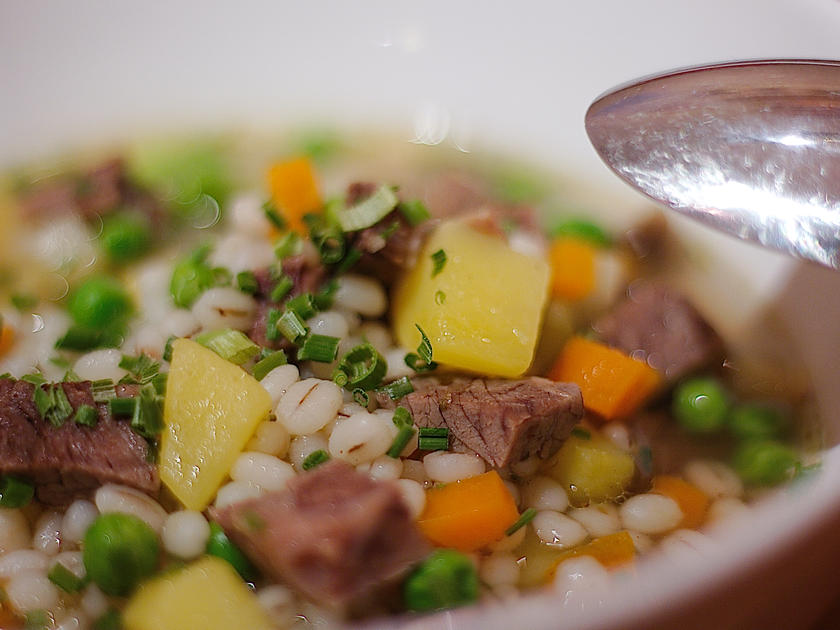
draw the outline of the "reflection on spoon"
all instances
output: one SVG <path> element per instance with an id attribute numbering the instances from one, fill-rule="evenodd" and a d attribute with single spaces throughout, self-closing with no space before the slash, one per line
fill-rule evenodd
<path id="1" fill-rule="evenodd" d="M 835 268 L 840 268 L 840 61 L 800 60 L 763 60 L 726 63 L 679 70 L 647 78 L 615 89 L 598 98 L 586 113 L 586 130 L 601 158 L 624 180 L 654 200 L 731 234 Z"/>

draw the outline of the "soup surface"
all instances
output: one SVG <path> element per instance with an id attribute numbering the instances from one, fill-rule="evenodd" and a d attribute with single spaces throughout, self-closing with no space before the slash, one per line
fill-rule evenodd
<path id="1" fill-rule="evenodd" d="M 151 141 L 10 173 L 0 203 L 0 588 L 0 626 L 28 628 L 288 628 L 384 615 L 417 615 L 485 600 L 513 599 L 532 589 L 570 589 L 628 574 L 639 557 L 701 541 L 721 523 L 748 513 L 753 499 L 812 470 L 816 460 L 802 380 L 716 333 L 713 313 L 692 303 L 679 289 L 680 250 L 662 217 L 652 213 L 628 229 L 611 231 L 588 211 L 586 199 L 534 169 L 496 159 L 366 137 L 346 138 L 323 132 L 266 140 Z"/>

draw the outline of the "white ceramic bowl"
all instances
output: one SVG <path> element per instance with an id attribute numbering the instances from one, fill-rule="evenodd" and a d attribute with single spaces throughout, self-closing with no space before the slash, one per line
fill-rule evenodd
<path id="1" fill-rule="evenodd" d="M 609 219 L 619 225 L 642 201 L 609 174 L 587 142 L 583 126 L 585 108 L 598 94 L 621 81 L 673 67 L 735 58 L 836 56 L 840 4 L 830 0 L 663 0 L 511 3 L 428 0 L 424 2 L 189 2 L 35 2 L 5 0 L 0 6 L 0 167 L 68 148 L 169 130 L 229 128 L 233 126 L 284 128 L 317 121 L 386 129 L 405 138 L 498 149 L 539 161 L 595 183 L 607 209 L 621 208 Z M 840 555 L 840 462 L 831 449 L 815 482 L 760 505 L 756 514 L 713 549 L 677 564 L 662 561 L 641 565 L 636 578 L 617 585 L 605 600 L 580 607 L 561 607 L 557 596 L 534 595 L 495 609 L 464 609 L 424 618 L 412 626 L 428 628 L 807 628 L 840 590 L 830 582 Z M 834 445 L 840 421 L 840 389 L 835 385 L 840 353 L 840 275 L 786 259 L 677 220 L 674 227 L 687 242 L 698 271 L 693 296 L 717 314 L 715 322 L 728 337 L 749 333 L 771 305 L 781 317 L 809 369 L 826 427 L 826 445 Z"/>

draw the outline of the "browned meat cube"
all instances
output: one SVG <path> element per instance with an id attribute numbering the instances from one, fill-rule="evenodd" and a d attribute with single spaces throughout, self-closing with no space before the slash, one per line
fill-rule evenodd
<path id="1" fill-rule="evenodd" d="M 556 383 L 542 378 L 532 377 L 518 380 L 459 379 L 449 384 L 417 383 L 416 391 L 402 398 L 399 404 L 410 411 L 416 424 L 421 427 L 448 427 L 450 431 L 450 446 L 451 450 L 472 450 L 495 467 L 503 467 L 534 455 L 545 459 L 556 453 L 573 428 L 583 417 L 583 407 L 580 390 L 576 384 Z"/>
<path id="2" fill-rule="evenodd" d="M 109 414 L 107 405 L 94 403 L 89 382 L 69 382 L 60 384 L 75 410 L 82 404 L 97 406 L 100 417 L 95 427 L 82 426 L 69 419 L 58 428 L 41 418 L 34 403 L 34 385 L 24 381 L 0 378 L 0 474 L 16 475 L 35 483 L 38 498 L 46 504 L 66 505 L 76 498 L 86 496 L 102 484 L 111 482 L 127 485 L 153 495 L 159 491 L 159 479 L 156 465 L 151 461 L 148 442 L 130 428 L 128 422 L 114 420 Z"/>
<path id="3" fill-rule="evenodd" d="M 275 580 L 285 582 L 313 601 L 344 612 L 358 612 L 366 606 L 377 606 L 379 597 L 398 582 L 412 566 L 428 554 L 429 547 L 418 531 L 396 487 L 388 482 L 376 481 L 343 462 L 333 460 L 293 479 L 285 490 L 270 493 L 214 511 L 213 515 L 231 538 L 266 575 Z"/>
<path id="4" fill-rule="evenodd" d="M 668 381 L 673 382 L 690 373 L 707 365 L 720 355 L 723 347 L 721 339 L 699 312 L 686 298 L 675 291 L 659 283 L 638 283 L 631 286 L 628 297 L 609 313 L 595 322 L 593 328 L 603 341 L 635 358 L 643 360 L 663 374 Z"/>

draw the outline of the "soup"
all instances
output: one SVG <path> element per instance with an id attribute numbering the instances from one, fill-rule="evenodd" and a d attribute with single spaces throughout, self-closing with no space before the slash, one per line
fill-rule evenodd
<path id="1" fill-rule="evenodd" d="M 807 389 L 794 374 L 750 360 L 751 350 L 721 338 L 708 317 L 678 289 L 679 249 L 656 214 L 614 234 L 587 215 L 584 198 L 560 189 L 549 176 L 521 165 L 378 139 L 319 135 L 294 140 L 250 142 L 227 139 L 139 143 L 114 152 L 65 160 L 59 168 L 23 169 L 10 175 L 3 205 L 2 332 L 0 339 L 0 582 L 5 623 L 34 628 L 283 628 L 386 615 L 414 615 L 568 585 L 572 576 L 604 581 L 629 572 L 640 557 L 701 540 L 720 523 L 744 515 L 753 499 L 812 470 L 817 460 L 808 437 Z"/>

